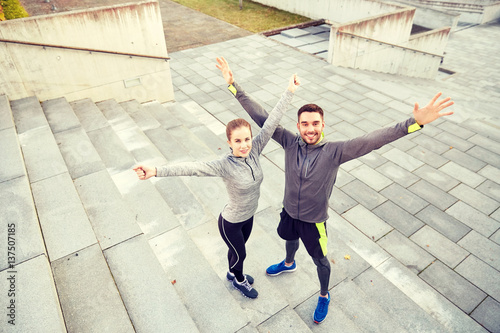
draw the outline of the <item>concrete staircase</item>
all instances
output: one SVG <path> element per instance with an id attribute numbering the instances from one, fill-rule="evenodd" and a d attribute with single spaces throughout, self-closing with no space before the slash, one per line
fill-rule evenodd
<path id="1" fill-rule="evenodd" d="M 245 271 L 255 277 L 260 296 L 255 300 L 246 299 L 226 281 L 226 247 L 219 235 L 216 219 L 226 200 L 225 187 L 220 179 L 187 177 L 163 178 L 140 182 L 131 169 L 137 162 L 151 165 L 196 160 L 211 160 L 227 150 L 222 116 L 218 120 L 194 102 L 169 104 L 105 101 L 95 103 L 87 99 L 68 103 L 64 97 L 39 103 L 36 97 L 10 101 L 6 96 L 0 96 L 0 144 L 2 151 L 0 174 L 1 237 L 6 240 L 10 231 L 5 225 L 14 224 L 15 258 L 12 266 L 0 267 L 1 291 L 15 288 L 15 326 L 2 324 L 1 332 L 295 332 L 486 332 L 481 326 L 339 215 L 332 211 L 328 243 L 332 269 L 331 288 L 332 300 L 328 320 L 317 326 L 311 321 L 319 289 L 315 267 L 305 251 L 298 251 L 296 259 L 300 268 L 291 276 L 266 277 L 264 268 L 281 260 L 284 252 L 283 243 L 275 231 L 283 190 L 284 171 L 266 157 L 261 158 L 266 177 L 245 264 Z M 6 250 L 2 249 L 0 263 L 7 263 Z M 277 146 L 272 142 L 267 154 L 277 152 Z M 7 279 L 15 276 L 15 283 Z"/>

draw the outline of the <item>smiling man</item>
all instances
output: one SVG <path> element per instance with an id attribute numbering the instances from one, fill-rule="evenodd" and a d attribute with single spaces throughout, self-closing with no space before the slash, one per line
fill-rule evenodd
<path id="1" fill-rule="evenodd" d="M 306 104 L 298 110 L 298 135 L 278 125 L 272 137 L 285 149 L 285 191 L 282 210 L 277 231 L 281 238 L 285 240 L 286 255 L 283 261 L 267 268 L 266 273 L 272 277 L 282 273 L 295 271 L 297 267 L 294 257 L 301 240 L 316 266 L 320 285 L 320 293 L 313 317 L 314 322 L 319 324 L 327 317 L 330 298 L 328 288 L 331 270 L 327 254 L 327 236 L 326 221 L 328 217 L 328 204 L 340 165 L 351 160 L 362 156 L 402 137 L 421 129 L 424 125 L 453 112 L 440 112 L 453 104 L 448 97 L 436 103 L 441 94 L 439 93 L 422 109 L 415 103 L 412 117 L 391 127 L 379 129 L 363 136 L 347 141 L 327 142 L 322 133 L 325 125 L 323 109 L 315 104 Z M 262 127 L 268 116 L 267 112 L 245 92 L 234 80 L 233 74 L 225 58 L 217 58 L 218 66 L 224 78 L 229 85 L 229 89 L 255 122 Z"/>

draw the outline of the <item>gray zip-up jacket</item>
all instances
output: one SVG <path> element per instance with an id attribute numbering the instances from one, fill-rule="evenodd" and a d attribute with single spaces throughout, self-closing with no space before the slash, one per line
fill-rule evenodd
<path id="1" fill-rule="evenodd" d="M 277 104 L 272 111 L 267 119 L 261 125 L 262 129 L 259 134 L 252 139 L 252 148 L 247 158 L 237 157 L 229 153 L 219 159 L 208 162 L 187 162 L 157 167 L 157 177 L 174 176 L 207 176 L 222 177 L 228 192 L 229 201 L 221 213 L 223 218 L 229 222 L 236 223 L 245 221 L 254 215 L 257 209 L 260 192 L 260 186 L 263 180 L 263 174 L 259 160 L 259 156 L 274 132 L 293 97 L 293 93 L 288 90 L 286 90 Z"/>
<path id="2" fill-rule="evenodd" d="M 329 142 L 324 138 L 318 143 L 314 145 L 310 145 L 304 142 L 300 135 L 278 126 L 273 135 L 273 139 L 277 141 L 285 150 L 285 192 L 283 204 L 286 211 L 291 217 L 305 222 L 316 223 L 328 220 L 328 203 L 337 175 L 338 169 L 341 164 L 364 155 L 421 128 L 416 122 L 414 118 L 410 118 L 394 126 L 377 130 L 349 141 Z M 246 94 L 238 84 L 234 83 L 235 89 L 230 89 L 243 107 L 258 125 L 262 126 L 268 116 L 267 112 L 256 102 L 250 96 Z"/>

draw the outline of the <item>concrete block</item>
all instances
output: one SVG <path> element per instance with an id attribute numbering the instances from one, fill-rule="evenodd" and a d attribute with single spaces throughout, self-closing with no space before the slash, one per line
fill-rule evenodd
<path id="1" fill-rule="evenodd" d="M 431 254 L 447 265 L 452 268 L 456 267 L 459 263 L 467 257 L 469 253 L 461 247 L 428 226 L 424 226 L 424 227 L 411 236 L 410 239 Z"/>
<path id="2" fill-rule="evenodd" d="M 4 314 L 2 320 L 2 332 L 66 332 L 66 329 L 58 298 L 49 264 L 47 259 L 44 255 L 40 255 L 34 258 L 16 265 L 14 269 L 7 269 L 0 272 L 0 288 L 5 292 L 2 296 Z"/>
<path id="3" fill-rule="evenodd" d="M 123 200 L 121 196 L 108 173 L 104 170 L 80 178 L 74 181 L 74 183 L 92 225 L 93 229 L 102 249 L 108 248 L 141 233 L 141 231 L 135 220 L 135 214 Z"/>
<path id="4" fill-rule="evenodd" d="M 196 226 L 204 223 L 208 221 L 214 221 L 219 215 L 215 216 L 210 212 L 200 203 L 180 177 L 167 177 L 155 179 L 154 184 L 156 188 L 162 196 L 165 201 L 179 220 L 186 230 L 188 230 Z"/>
<path id="5" fill-rule="evenodd" d="M 470 149 L 465 153 L 468 155 L 477 159 L 485 162 L 497 168 L 500 168 L 500 155 L 492 152 L 486 149 L 479 146 L 474 146 L 474 147 Z M 496 152 L 500 152 L 500 149 L 499 151 Z"/>
<path id="6" fill-rule="evenodd" d="M 198 161 L 203 160 L 212 160 L 223 154 L 215 154 L 206 146 L 204 142 L 197 138 L 187 127 L 183 126 L 177 126 L 177 127 L 167 130 L 177 142 L 178 149 L 183 150 L 185 154 L 189 154 L 193 159 Z"/>
<path id="7" fill-rule="evenodd" d="M 109 124 L 107 120 L 99 109 L 93 101 L 89 99 L 84 99 L 76 101 L 70 103 L 75 113 L 80 121 L 81 125 L 85 130 L 86 132 L 90 132 L 96 130 L 109 126 Z"/>
<path id="8" fill-rule="evenodd" d="M 463 202 L 459 201 L 447 210 L 445 212 L 481 234 L 486 237 L 490 237 L 500 226 L 500 222 L 493 219 L 484 214 Z"/>
<path id="9" fill-rule="evenodd" d="M 69 332 L 90 331 L 100 331 L 105 328 L 111 332 L 135 332 L 112 276 L 99 246 L 97 244 L 76 253 L 60 259 L 52 263 L 53 272 L 58 294 L 65 317 L 66 326 Z"/>
<path id="10" fill-rule="evenodd" d="M 135 164 L 133 156 L 124 145 L 116 133 L 110 125 L 87 133 L 91 141 L 105 165 L 109 172 L 112 174 L 118 173 L 126 170 L 130 170 Z"/>
<path id="11" fill-rule="evenodd" d="M 459 240 L 471 230 L 471 228 L 462 223 L 450 215 L 437 208 L 431 204 L 418 213 L 417 213 L 416 217 L 424 222 L 435 230 L 442 234 L 453 242 L 457 242 Z"/>
<path id="12" fill-rule="evenodd" d="M 457 149 L 451 149 L 441 155 L 444 157 L 472 171 L 478 171 L 486 165 L 486 163 L 469 155 L 468 153 L 465 153 Z"/>
<path id="13" fill-rule="evenodd" d="M 361 330 L 368 332 L 405 332 L 405 330 L 386 312 L 375 302 L 368 297 L 353 281 L 346 281 L 335 287 L 331 292 L 332 298 L 335 299 L 335 305 L 339 307 Z"/>
<path id="14" fill-rule="evenodd" d="M 449 160 L 445 158 L 440 155 L 433 152 L 432 151 L 421 146 L 416 146 L 418 147 L 414 147 L 407 151 L 408 154 L 429 165 L 434 168 L 438 168 L 440 167 L 449 161 Z"/>
<path id="15" fill-rule="evenodd" d="M 19 99 L 11 102 L 11 109 L 17 132 L 20 135 L 30 130 L 36 129 L 40 127 L 48 127 L 48 123 L 38 100 L 35 96 Z"/>
<path id="16" fill-rule="evenodd" d="M 385 147 L 383 147 L 376 151 L 373 151 L 359 158 L 359 160 L 368 166 L 374 169 L 388 162 L 389 161 L 385 158 L 381 156 Z"/>
<path id="17" fill-rule="evenodd" d="M 400 150 L 401 151 L 406 153 L 412 148 L 416 146 L 416 144 L 407 137 L 404 137 L 390 143 L 390 146 Z M 418 132 L 417 134 L 414 135 L 418 135 Z"/>
<path id="18" fill-rule="evenodd" d="M 204 258 L 196 246 L 182 228 L 177 228 L 150 240 L 149 242 L 170 281 L 176 280 L 174 287 L 184 304 L 189 304 L 187 309 L 194 321 L 200 332 L 212 332 L 224 330 L 229 331 L 236 331 L 245 326 L 248 321 L 246 314 L 241 308 L 231 293 L 225 287 L 226 282 L 222 282 Z M 191 263 L 189 265 L 179 264 L 187 262 Z M 232 290 L 236 295 L 240 291 Z M 204 273 L 200 279 L 200 272 Z M 206 288 L 208 283 L 211 288 Z"/>
<path id="19" fill-rule="evenodd" d="M 190 129 L 199 126 L 203 125 L 199 118 L 199 117 L 204 115 L 207 112 L 202 108 L 196 102 L 192 101 L 191 102 L 179 103 L 174 103 L 164 104 L 163 106 L 167 108 L 173 116 L 180 120 L 184 126 Z"/>
<path id="20" fill-rule="evenodd" d="M 371 211 L 383 220 L 407 237 L 408 237 L 424 225 L 421 221 L 406 211 L 396 205 L 392 201 L 387 201 L 380 206 Z"/>
<path id="21" fill-rule="evenodd" d="M 401 167 L 408 171 L 412 172 L 423 165 L 424 163 L 411 156 L 404 152 L 396 148 L 394 148 L 387 152 L 382 155 L 384 157 Z"/>
<path id="22" fill-rule="evenodd" d="M 374 214 L 364 207 L 360 205 L 358 205 L 341 215 L 369 238 L 376 241 L 388 233 L 393 230 L 393 228 Z"/>
<path id="23" fill-rule="evenodd" d="M 473 172 L 468 169 L 461 166 L 457 164 L 452 161 L 450 161 L 438 169 L 440 171 L 451 176 L 461 182 L 470 186 L 474 188 L 481 184 L 485 179 L 481 174 L 481 172 L 477 173 Z"/>
<path id="24" fill-rule="evenodd" d="M 358 204 L 355 200 L 350 197 L 337 187 L 333 187 L 332 194 L 329 200 L 329 207 L 339 214 L 343 214 L 345 212 L 349 210 Z"/>
<path id="25" fill-rule="evenodd" d="M 315 54 L 316 54 L 328 51 L 329 43 L 328 41 L 325 41 L 323 37 L 315 35 L 316 39 L 308 38 L 304 41 L 309 41 L 309 44 L 302 46 L 298 47 L 298 49 L 308 53 Z"/>
<path id="26" fill-rule="evenodd" d="M 197 328 L 186 308 L 177 294 L 174 287 L 162 268 L 144 235 L 139 235 L 104 251 L 104 255 L 128 314 L 136 331 L 153 332 L 167 331 L 178 332 L 182 331 L 197 332 Z"/>
<path id="27" fill-rule="evenodd" d="M 219 155 L 225 151 L 228 151 L 228 146 L 227 142 L 222 139 L 207 127 L 206 125 L 194 127 L 190 129 L 192 133 L 208 147 L 214 154 Z M 274 147 L 278 148 L 279 147 L 274 141 L 270 141 L 265 149 L 267 149 L 270 147 Z"/>
<path id="28" fill-rule="evenodd" d="M 381 191 L 380 194 L 382 195 L 410 213 L 414 214 L 426 207 L 429 203 L 424 200 L 406 189 L 397 184 L 393 184 Z"/>
<path id="29" fill-rule="evenodd" d="M 399 260 L 404 265 L 413 272 L 417 274 L 424 270 L 435 258 L 427 252 L 397 231 L 392 231 L 376 242 L 395 258 Z"/>
<path id="30" fill-rule="evenodd" d="M 499 184 L 500 184 L 500 169 L 498 168 L 496 168 L 490 165 L 488 165 L 486 166 L 478 172 L 480 175 L 485 177 L 490 180 Z"/>
<path id="31" fill-rule="evenodd" d="M 370 98 L 365 98 L 359 102 L 360 105 L 365 106 L 368 110 L 372 110 L 377 112 L 381 112 L 387 109 L 389 107 L 388 106 L 384 104 Z"/>
<path id="32" fill-rule="evenodd" d="M 498 315 L 497 315 L 500 311 L 500 303 L 489 296 L 488 298 L 475 309 L 471 315 L 472 319 L 473 318 L 490 332 L 496 332 L 500 331 L 500 321 Z"/>
<path id="33" fill-rule="evenodd" d="M 341 190 L 347 194 L 366 208 L 371 210 L 378 206 L 387 200 L 386 198 L 358 180 L 354 180 L 341 188 Z"/>
<path id="34" fill-rule="evenodd" d="M 0 95 L 0 131 L 5 129 L 14 127 L 14 121 L 10 105 L 8 98 L 4 95 Z"/>
<path id="35" fill-rule="evenodd" d="M 447 132 L 457 136 L 465 140 L 475 135 L 475 133 L 474 132 L 467 129 L 452 122 L 448 121 L 440 123 L 437 127 Z"/>
<path id="36" fill-rule="evenodd" d="M 367 111 L 363 113 L 362 112 L 361 116 L 366 119 L 373 123 L 383 127 L 388 126 L 393 122 L 393 120 L 377 112 L 373 111 Z M 354 91 L 349 90 L 345 90 L 339 93 L 341 95 L 346 97 L 355 102 L 357 102 L 362 99 L 362 95 Z"/>
<path id="37" fill-rule="evenodd" d="M 414 174 L 420 177 L 425 180 L 429 183 L 438 188 L 446 192 L 458 185 L 461 182 L 455 178 L 451 176 L 446 172 L 447 168 L 443 169 L 436 169 L 428 165 L 425 165 L 415 171 Z"/>
<path id="38" fill-rule="evenodd" d="M 479 332 L 486 333 L 483 328 L 466 314 L 416 275 L 411 272 L 394 258 L 390 258 L 375 269 L 380 273 L 407 296 L 426 312 L 439 322 L 445 329 L 451 332 Z"/>
<path id="39" fill-rule="evenodd" d="M 353 170 L 349 173 L 376 191 L 380 191 L 393 183 L 390 179 L 384 176 L 373 169 L 364 164 Z"/>
<path id="40" fill-rule="evenodd" d="M 479 134 L 474 135 L 467 140 L 491 152 L 499 152 L 500 150 L 500 143 L 492 139 L 483 136 Z"/>
<path id="41" fill-rule="evenodd" d="M 72 181 L 68 173 L 63 174 L 42 180 L 31 184 L 32 192 L 44 239 L 50 261 L 52 262 L 89 246 L 97 242 L 92 228 Z"/>
<path id="42" fill-rule="evenodd" d="M 456 267 L 455 271 L 490 296 L 497 300 L 500 299 L 500 286 L 497 282 L 500 278 L 500 272 L 478 258 L 474 255 L 470 255 Z"/>
<path id="43" fill-rule="evenodd" d="M 347 172 L 346 172 L 342 167 L 338 169 L 337 178 L 336 176 L 335 186 L 339 188 L 340 188 L 347 184 L 355 179 L 354 177 Z"/>
<path id="44" fill-rule="evenodd" d="M 485 293 L 448 267 L 439 261 L 436 261 L 423 272 L 419 276 L 430 285 L 465 312 L 465 313 L 470 314 L 487 296 Z"/>
<path id="45" fill-rule="evenodd" d="M 348 240 L 349 247 L 358 254 L 358 255 L 372 266 L 376 267 L 391 256 L 379 246 L 371 239 L 366 236 L 343 218 L 333 212 L 329 211 L 330 220 L 329 228 L 335 231 L 338 235 L 342 235 L 341 239 Z"/>
<path id="46" fill-rule="evenodd" d="M 113 99 L 108 99 L 108 100 L 97 102 L 96 105 L 101 111 L 108 121 L 108 122 L 116 133 L 117 132 L 128 129 L 136 126 L 135 122 L 132 119 L 124 109 Z"/>
<path id="47" fill-rule="evenodd" d="M 389 161 L 388 162 L 378 167 L 376 170 L 388 178 L 392 180 L 398 184 L 406 188 L 419 180 L 420 178 L 414 174 L 399 166 Z"/>
<path id="48" fill-rule="evenodd" d="M 462 139 L 455 135 L 447 132 L 442 132 L 435 136 L 435 139 L 453 148 L 455 148 L 459 150 L 464 152 L 473 147 L 473 144 L 463 139 Z"/>
<path id="49" fill-rule="evenodd" d="M 181 162 L 192 161 L 193 159 L 180 148 L 176 141 L 168 131 L 161 127 L 145 131 L 145 133 L 150 140 L 154 145 L 161 153 L 165 157 L 169 163 L 176 163 Z"/>
<path id="50" fill-rule="evenodd" d="M 476 190 L 499 202 L 500 202 L 500 184 L 497 183 L 489 180 L 486 180 L 486 181 L 476 188 Z"/>
<path id="51" fill-rule="evenodd" d="M 464 238 L 460 240 L 457 244 L 461 246 L 469 252 L 473 254 L 480 259 L 491 266 L 500 271 L 500 246 L 482 235 L 472 230 L 471 232 L 467 234 Z"/>
<path id="52" fill-rule="evenodd" d="M 257 326 L 258 331 L 262 333 L 275 332 L 289 331 L 290 330 L 298 332 L 312 332 L 305 323 L 298 315 L 294 310 L 287 306 L 282 310 L 271 317 L 267 320 Z"/>
<path id="53" fill-rule="evenodd" d="M 139 128 L 140 127 L 135 126 L 117 132 L 118 136 L 124 145 L 129 151 L 133 156 L 135 160 L 139 163 L 149 165 L 162 165 L 167 162 L 165 158 L 161 152 L 154 145 L 144 132 Z"/>
<path id="54" fill-rule="evenodd" d="M 355 124 L 363 119 L 362 117 L 356 114 L 351 112 L 346 109 L 343 108 L 333 112 L 334 115 L 339 118 L 349 123 L 354 124 Z"/>
<path id="55" fill-rule="evenodd" d="M 454 189 L 450 190 L 449 194 L 424 180 L 419 181 L 408 188 L 413 193 L 442 210 L 445 210 L 459 200 L 455 197 L 454 197 L 452 192 Z"/>
<path id="56" fill-rule="evenodd" d="M 447 144 L 437 140 L 421 132 L 419 136 L 411 137 L 411 140 L 420 146 L 421 146 L 439 155 L 449 150 L 451 146 Z"/>
<path id="57" fill-rule="evenodd" d="M 54 176 L 62 173 L 67 172 L 67 168 L 56 143 L 53 134 L 48 126 L 44 126 L 27 131 L 19 135 L 19 139 L 23 153 L 24 159 L 30 182 L 34 182 Z"/>
<path id="58" fill-rule="evenodd" d="M 386 312 L 390 315 L 391 319 L 408 332 L 437 332 L 445 330 L 441 324 L 422 309 L 405 294 L 373 268 L 370 268 L 352 280 L 369 298 L 373 300 Z"/>
<path id="59" fill-rule="evenodd" d="M 332 127 L 334 130 L 340 132 L 340 133 L 345 135 L 347 138 L 352 139 L 366 134 L 366 132 L 365 132 L 359 128 L 344 121 L 341 121 L 343 122 L 333 125 Z"/>
<path id="60" fill-rule="evenodd" d="M 55 139 L 72 179 L 76 179 L 83 176 L 105 169 L 105 166 L 95 148 L 86 133 L 82 127 L 72 129 L 54 134 Z"/>
<path id="61" fill-rule="evenodd" d="M 449 193 L 476 209 L 489 216 L 493 212 L 500 207 L 500 202 L 496 201 L 476 190 L 464 184 L 461 184 L 449 191 Z"/>
<path id="62" fill-rule="evenodd" d="M 141 104 L 136 100 L 129 101 L 120 103 L 120 105 L 129 115 L 139 128 L 143 131 L 145 131 L 156 128 L 162 125 L 148 112 L 142 106 L 147 104 Z M 150 103 L 155 103 L 154 101 Z"/>
<path id="63" fill-rule="evenodd" d="M 21 150 L 16 131 L 14 127 L 10 127 L 0 130 L 0 141 L 2 144 L 2 162 L 4 162 L 0 164 L 0 182 L 20 177 L 26 174 L 23 158 Z"/>
<path id="64" fill-rule="evenodd" d="M 174 128 L 174 127 L 182 125 L 182 122 L 171 114 L 167 108 L 158 103 L 152 103 L 148 103 L 143 105 L 144 109 L 148 112 L 166 129 Z M 189 95 L 192 94 L 189 92 L 185 92 Z"/>
<path id="65" fill-rule="evenodd" d="M 75 114 L 70 105 L 64 97 L 60 97 L 62 98 L 53 99 L 45 101 L 41 103 L 42 108 L 53 133 L 56 133 L 76 128 L 81 126 L 78 118 Z"/>

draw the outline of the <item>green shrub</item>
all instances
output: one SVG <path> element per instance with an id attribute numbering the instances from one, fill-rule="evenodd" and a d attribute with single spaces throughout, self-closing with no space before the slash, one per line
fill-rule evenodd
<path id="1" fill-rule="evenodd" d="M 14 19 L 19 18 L 28 17 L 29 15 L 24 8 L 20 3 L 19 0 L 0 0 L 0 5 L 3 9 L 3 14 L 6 20 Z"/>

